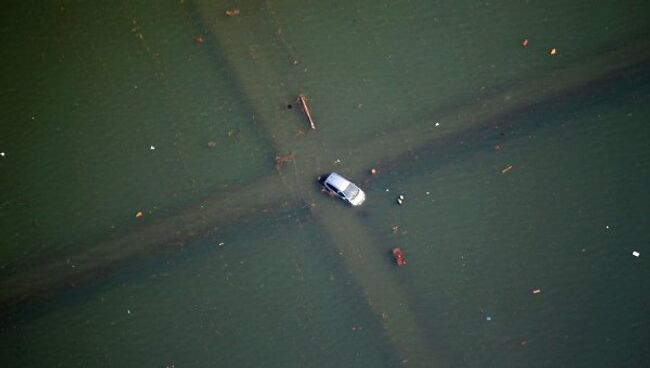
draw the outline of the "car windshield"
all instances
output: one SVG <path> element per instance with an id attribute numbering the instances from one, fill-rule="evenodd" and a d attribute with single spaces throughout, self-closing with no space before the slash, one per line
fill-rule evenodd
<path id="1" fill-rule="evenodd" d="M 359 189 L 356 185 L 352 184 L 350 184 L 343 192 L 344 196 L 348 199 L 350 200 L 354 200 L 359 193 L 360 190 Z"/>

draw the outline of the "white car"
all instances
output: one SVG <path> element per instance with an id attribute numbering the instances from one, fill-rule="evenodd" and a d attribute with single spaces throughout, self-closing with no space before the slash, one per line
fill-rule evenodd
<path id="1" fill-rule="evenodd" d="M 366 196 L 363 190 L 342 176 L 332 171 L 322 182 L 327 191 L 339 197 L 353 206 L 360 206 L 365 200 Z"/>

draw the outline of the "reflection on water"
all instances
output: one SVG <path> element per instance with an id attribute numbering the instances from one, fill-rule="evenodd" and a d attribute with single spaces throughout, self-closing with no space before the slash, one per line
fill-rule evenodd
<path id="1" fill-rule="evenodd" d="M 642 125 L 647 97 L 647 42 L 640 37 L 648 21 L 613 4 L 606 13 L 581 6 L 422 4 L 395 5 L 314 3 L 308 6 L 268 1 L 242 5 L 233 17 L 223 14 L 230 4 L 183 2 L 155 7 L 127 4 L 105 11 L 92 4 L 33 9 L 16 4 L 7 11 L 10 51 L 3 78 L 12 93 L 2 103 L 3 112 L 17 123 L 1 127 L 0 149 L 9 153 L 0 163 L 8 174 L 2 184 L 2 266 L 3 345 L 16 365 L 85 365 L 93 361 L 206 366 L 217 360 L 237 366 L 333 365 L 390 366 L 454 366 L 553 365 L 592 366 L 625 355 L 633 365 L 639 356 L 623 352 L 642 348 L 643 302 L 626 284 L 644 273 L 613 247 L 650 237 L 638 219 L 644 214 L 648 130 Z M 333 169 L 364 185 L 369 197 L 363 209 L 352 209 L 319 194 L 314 178 Z M 622 308 L 626 315 L 595 329 L 588 318 L 573 319 L 572 295 L 584 305 L 599 304 L 584 314 L 597 319 L 610 309 Z M 309 131 L 300 109 L 287 109 L 302 92 L 309 98 L 318 131 Z M 12 340 L 43 347 L 64 324 L 65 337 L 32 358 Z M 407 252 L 408 267 L 396 269 L 386 251 L 397 245 Z M 40 53 L 19 44 L 22 34 L 39 35 Z M 600 337 L 611 335 L 613 326 L 622 345 L 600 347 Z M 596 235 L 609 222 L 626 232 Z M 574 342 L 557 349 L 552 342 L 570 337 Z M 406 194 L 405 206 L 394 205 L 397 193 Z M 594 272 L 595 264 L 609 271 L 610 279 Z M 622 307 L 605 302 L 613 295 L 625 302 Z M 275 155 L 291 158 L 274 168 Z M 368 168 L 379 167 L 380 175 L 372 180 Z M 531 40 L 525 49 L 518 44 L 523 35 Z M 561 51 L 553 58 L 546 53 L 549 46 Z M 590 36 L 578 41 L 571 29 Z M 86 345 L 72 343 L 85 335 Z M 607 19 L 606 33 L 598 19 Z M 531 287 L 544 291 L 532 297 Z"/>

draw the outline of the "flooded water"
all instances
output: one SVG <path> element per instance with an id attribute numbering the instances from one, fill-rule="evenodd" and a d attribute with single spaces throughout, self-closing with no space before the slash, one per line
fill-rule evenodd
<path id="1" fill-rule="evenodd" d="M 151 5 L 134 2 L 8 2 L 2 12 L 0 163 L 0 338 L 3 366 L 304 367 L 640 367 L 650 359 L 649 279 L 650 129 L 647 124 L 650 102 L 650 6 L 640 2 L 487 2 L 417 1 L 378 2 L 256 1 L 241 3 L 185 0 Z M 367 203 L 355 209 L 320 193 L 316 177 L 337 170 L 367 191 Z M 297 98 L 301 93 L 307 97 L 317 129 L 310 130 Z M 398 269 L 389 252 L 399 245 L 408 263 Z"/>

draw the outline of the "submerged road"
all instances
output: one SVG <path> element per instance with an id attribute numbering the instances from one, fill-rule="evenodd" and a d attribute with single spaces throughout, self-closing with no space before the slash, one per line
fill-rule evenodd
<path id="1" fill-rule="evenodd" d="M 394 348 L 410 366 L 448 366 L 444 353 L 433 351 L 426 334 L 418 323 L 418 316 L 410 310 L 408 297 L 389 273 L 385 272 L 385 255 L 378 251 L 367 228 L 355 212 L 320 197 L 314 180 L 317 176 L 333 169 L 332 164 L 340 154 L 333 149 L 337 144 L 325 138 L 317 131 L 296 135 L 301 128 L 307 129 L 304 118 L 298 110 L 287 113 L 282 102 L 296 98 L 302 89 L 300 75 L 282 75 L 275 66 L 279 63 L 290 63 L 295 57 L 274 29 L 264 30 L 278 39 L 271 47 L 257 49 L 254 58 L 250 56 L 249 45 L 260 43 L 260 26 L 239 18 L 237 22 L 214 22 L 214 15 L 222 11 L 211 5 L 203 4 L 198 8 L 188 8 L 189 16 L 200 23 L 209 41 L 205 46 L 213 54 L 216 63 L 227 63 L 237 84 L 239 97 L 250 107 L 251 121 L 278 154 L 292 154 L 293 160 L 273 170 L 273 157 L 269 158 L 269 175 L 228 195 L 217 195 L 171 215 L 141 222 L 125 235 L 85 246 L 82 251 L 37 264 L 25 270 L 18 270 L 1 280 L 0 313 L 7 314 L 28 302 L 48 300 L 64 292 L 110 276 L 135 260 L 147 257 L 154 249 L 178 247 L 248 218 L 264 216 L 275 211 L 289 211 L 309 205 L 312 214 L 328 233 L 350 274 L 363 292 L 368 305 L 382 325 Z M 631 40 L 625 44 L 599 53 L 554 70 L 548 74 L 486 95 L 468 96 L 459 104 L 422 113 L 429 118 L 401 130 L 398 139 L 387 136 L 366 139 L 351 152 L 346 152 L 344 171 L 354 178 L 363 177 L 369 168 L 378 164 L 382 167 L 405 163 L 405 159 L 418 150 L 429 150 L 452 139 L 469 135 L 515 116 L 529 113 L 531 109 L 560 101 L 598 86 L 614 82 L 649 65 L 648 40 Z M 438 129 L 431 124 L 432 120 L 445 121 L 445 126 Z M 378 158 L 371 147 L 382 145 L 382 156 Z M 314 106 L 316 123 L 324 111 Z M 277 54 L 285 55 L 285 60 L 277 60 Z"/>

